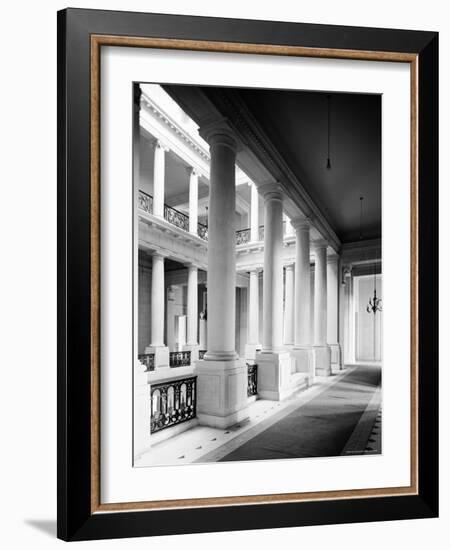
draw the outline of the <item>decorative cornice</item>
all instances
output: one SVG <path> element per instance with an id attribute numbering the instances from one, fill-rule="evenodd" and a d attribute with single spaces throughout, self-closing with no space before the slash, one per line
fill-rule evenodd
<path id="1" fill-rule="evenodd" d="M 209 162 L 210 158 L 209 153 L 199 144 L 175 121 L 160 107 L 143 92 L 141 96 L 141 109 L 143 108 L 149 112 L 153 116 L 159 119 L 173 134 L 182 139 L 185 143 L 205 160 Z"/>

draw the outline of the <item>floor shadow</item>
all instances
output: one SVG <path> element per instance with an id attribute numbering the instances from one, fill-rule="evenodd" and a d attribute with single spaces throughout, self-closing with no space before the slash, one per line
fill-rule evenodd
<path id="1" fill-rule="evenodd" d="M 56 538 L 56 519 L 26 519 L 25 522 L 26 524 L 31 526 L 47 535 L 52 536 L 50 537 Z"/>

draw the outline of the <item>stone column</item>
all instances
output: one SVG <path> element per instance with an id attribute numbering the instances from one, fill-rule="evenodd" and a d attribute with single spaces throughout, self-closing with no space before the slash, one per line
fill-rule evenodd
<path id="1" fill-rule="evenodd" d="M 198 338 L 198 271 L 197 267 L 193 265 L 189 265 L 188 268 L 187 302 L 187 343 L 184 347 L 184 351 L 191 351 L 191 364 L 198 360 L 198 356 L 199 346 L 197 338 Z"/>
<path id="2" fill-rule="evenodd" d="M 198 176 L 194 169 L 189 169 L 189 232 L 197 235 L 198 223 Z"/>
<path id="3" fill-rule="evenodd" d="M 327 258 L 327 342 L 331 349 L 331 365 L 341 369 L 341 350 L 339 342 L 338 328 L 339 314 L 339 258 L 336 254 Z"/>
<path id="4" fill-rule="evenodd" d="M 315 374 L 325 376 L 331 375 L 331 352 L 327 342 L 327 244 L 322 241 L 315 244 L 314 298 L 314 348 Z"/>
<path id="5" fill-rule="evenodd" d="M 259 198 L 258 191 L 256 186 L 253 182 L 251 185 L 251 206 L 250 235 L 250 239 L 252 242 L 259 241 Z"/>
<path id="6" fill-rule="evenodd" d="M 291 221 L 295 231 L 296 240 L 295 261 L 295 298 L 294 315 L 295 319 L 294 324 L 294 348 L 291 354 L 295 359 L 296 363 L 296 371 L 306 373 L 309 378 L 309 383 L 312 383 L 314 379 L 313 360 L 311 349 L 310 313 L 311 305 L 311 280 L 310 257 L 310 224 L 307 218 L 298 218 Z"/>
<path id="7" fill-rule="evenodd" d="M 201 135 L 210 145 L 210 188 L 209 203 L 207 297 L 208 309 L 208 346 L 203 361 L 198 361 L 195 368 L 198 376 L 197 397 L 197 413 L 200 423 L 221 428 L 229 426 L 247 417 L 247 370 L 244 360 L 239 360 L 235 348 L 236 271 L 235 198 L 235 170 L 237 143 L 233 135 L 224 123 L 218 123 L 201 129 Z"/>
<path id="8" fill-rule="evenodd" d="M 164 199 L 165 177 L 165 153 L 166 149 L 162 146 L 161 142 L 158 140 L 155 145 L 154 154 L 153 186 L 153 215 L 163 218 L 164 216 Z"/>
<path id="9" fill-rule="evenodd" d="M 255 361 L 256 352 L 261 348 L 261 344 L 259 342 L 259 269 L 254 269 L 250 271 L 249 288 L 248 311 L 248 341 L 245 350 L 245 356 L 246 360 Z"/>
<path id="10" fill-rule="evenodd" d="M 258 394 L 264 398 L 278 400 L 285 398 L 290 394 L 291 359 L 283 345 L 283 265 L 282 261 L 283 239 L 283 198 L 280 187 L 274 184 L 262 186 L 261 190 L 264 197 L 264 267 L 263 290 L 263 334 L 262 351 L 256 355 L 256 362 L 258 366 Z"/>
<path id="11" fill-rule="evenodd" d="M 169 366 L 169 351 L 164 342 L 165 297 L 164 272 L 164 257 L 160 254 L 154 253 L 152 257 L 151 303 L 151 344 L 146 348 L 145 353 L 155 353 L 155 368 Z"/>
<path id="12" fill-rule="evenodd" d="M 284 345 L 292 346 L 294 342 L 294 265 L 290 264 L 285 267 L 285 287 L 284 310 Z"/>

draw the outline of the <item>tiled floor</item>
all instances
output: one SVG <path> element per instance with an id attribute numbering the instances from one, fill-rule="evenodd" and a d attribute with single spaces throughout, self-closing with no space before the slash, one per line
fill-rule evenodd
<path id="1" fill-rule="evenodd" d="M 264 455 L 264 451 L 259 450 L 259 441 L 269 433 L 275 434 L 279 431 L 278 427 L 285 426 L 283 446 L 290 447 L 286 437 L 297 440 L 299 436 L 292 428 L 301 416 L 301 410 L 309 404 L 317 403 L 325 418 L 328 413 L 327 406 L 342 408 L 346 393 L 354 391 L 358 392 L 359 408 L 353 395 L 353 403 L 347 403 L 347 424 L 351 421 L 350 432 L 364 411 L 370 396 L 368 392 L 375 391 L 372 383 L 356 387 L 356 382 L 348 385 L 346 381 L 356 368 L 347 368 L 329 377 L 318 377 L 314 386 L 282 402 L 263 400 L 257 400 L 249 406 L 249 419 L 227 429 L 219 429 L 202 426 L 197 426 L 172 438 L 155 445 L 134 464 L 138 467 L 165 465 L 186 464 L 196 462 L 213 462 L 227 460 L 246 460 L 245 456 L 241 458 L 239 449 L 252 448 L 251 454 Z M 301 419 L 306 430 L 302 428 L 301 437 L 305 436 L 309 425 L 313 431 L 320 428 L 315 419 L 310 417 L 310 421 Z M 357 409 L 351 412 L 350 421 L 348 407 Z M 367 395 L 362 400 L 360 394 L 365 391 Z"/>
<path id="2" fill-rule="evenodd" d="M 227 429 L 219 429 L 202 426 L 197 426 L 172 438 L 157 444 L 135 462 L 135 467 L 140 467 L 160 465 L 188 464 L 193 462 L 214 461 L 218 460 L 228 452 L 279 420 L 296 408 L 307 402 L 336 382 L 349 371 L 346 369 L 331 377 L 317 377 L 315 385 L 306 391 L 301 392 L 282 402 L 278 402 L 260 399 L 252 403 L 249 407 L 249 419 Z"/>

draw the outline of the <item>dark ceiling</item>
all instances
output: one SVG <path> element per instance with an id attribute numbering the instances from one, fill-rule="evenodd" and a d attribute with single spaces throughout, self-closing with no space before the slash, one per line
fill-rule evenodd
<path id="1" fill-rule="evenodd" d="M 362 231 L 364 239 L 381 237 L 381 95 L 331 93 L 330 98 L 330 149 L 331 169 L 327 169 L 327 93 L 244 89 L 240 89 L 239 93 L 267 135 L 271 139 L 304 187 L 325 215 L 342 242 L 351 242 L 359 239 L 360 218 L 360 196 L 364 197 L 363 206 Z"/>

